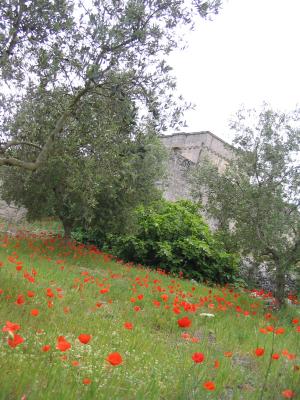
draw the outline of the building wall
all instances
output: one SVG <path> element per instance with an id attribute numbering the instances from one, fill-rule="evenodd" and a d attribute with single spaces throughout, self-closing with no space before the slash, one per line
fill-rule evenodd
<path id="1" fill-rule="evenodd" d="M 186 133 L 177 133 L 170 135 L 160 136 L 161 141 L 169 151 L 169 157 L 167 178 L 162 186 L 164 193 L 164 197 L 168 200 L 174 201 L 181 199 L 191 199 L 189 184 L 187 180 L 187 175 L 192 167 L 201 163 L 204 159 L 208 159 L 216 165 L 217 165 L 220 171 L 223 171 L 228 161 L 233 155 L 233 147 L 207 130 L 202 132 Z"/>

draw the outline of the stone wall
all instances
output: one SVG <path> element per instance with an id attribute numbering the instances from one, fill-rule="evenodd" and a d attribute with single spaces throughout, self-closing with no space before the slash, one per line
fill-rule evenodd
<path id="1" fill-rule="evenodd" d="M 160 136 L 161 141 L 169 151 L 170 155 L 167 170 L 168 176 L 163 185 L 159 185 L 163 190 L 165 199 L 172 201 L 191 198 L 189 185 L 186 176 L 191 168 L 195 165 L 200 164 L 204 159 L 208 159 L 216 165 L 220 171 L 224 170 L 226 164 L 233 154 L 233 148 L 228 144 L 210 132 L 204 130 L 203 132 L 185 133 L 175 133 L 171 135 Z"/>

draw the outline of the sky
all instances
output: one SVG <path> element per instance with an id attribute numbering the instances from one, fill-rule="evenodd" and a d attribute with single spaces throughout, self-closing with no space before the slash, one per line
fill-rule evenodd
<path id="1" fill-rule="evenodd" d="M 178 93 L 183 95 L 186 100 L 192 102 L 195 106 L 195 110 L 186 112 L 185 117 L 188 126 L 180 130 L 186 132 L 194 132 L 208 130 L 230 143 L 234 134 L 228 126 L 229 121 L 242 106 L 249 108 L 259 108 L 264 101 L 269 103 L 273 108 L 285 111 L 293 110 L 300 102 L 300 0 L 223 0 L 223 6 L 218 15 L 214 16 L 212 21 L 198 20 L 195 30 L 186 36 L 188 47 L 185 51 L 179 50 L 172 53 L 168 60 L 177 79 L 177 87 Z"/>

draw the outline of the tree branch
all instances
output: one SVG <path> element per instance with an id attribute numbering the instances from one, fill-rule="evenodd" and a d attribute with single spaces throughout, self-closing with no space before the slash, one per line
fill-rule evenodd
<path id="1" fill-rule="evenodd" d="M 42 148 L 40 145 L 26 141 L 12 140 L 12 141 L 4 143 L 0 143 L 0 151 L 3 152 L 7 150 L 10 147 L 18 145 L 26 145 L 37 148 L 37 149 L 42 150 Z"/>

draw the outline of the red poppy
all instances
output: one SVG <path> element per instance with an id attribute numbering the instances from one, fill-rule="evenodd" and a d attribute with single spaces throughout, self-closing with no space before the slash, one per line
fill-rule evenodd
<path id="1" fill-rule="evenodd" d="M 258 357 L 263 356 L 264 352 L 265 352 L 264 348 L 257 348 L 255 351 L 255 355 Z"/>
<path id="2" fill-rule="evenodd" d="M 24 304 L 25 303 L 24 296 L 22 295 L 18 295 L 18 297 L 15 303 L 15 304 L 20 305 Z"/>
<path id="3" fill-rule="evenodd" d="M 129 322 L 125 322 L 124 324 L 124 328 L 130 330 L 134 329 L 133 328 L 133 324 Z"/>
<path id="4" fill-rule="evenodd" d="M 192 358 L 195 363 L 201 363 L 203 362 L 205 358 L 203 353 L 199 353 L 197 352 L 193 354 Z"/>
<path id="5" fill-rule="evenodd" d="M 203 383 L 203 388 L 207 390 L 211 391 L 215 390 L 215 386 L 214 382 L 210 381 L 207 381 Z"/>
<path id="6" fill-rule="evenodd" d="M 45 345 L 42 347 L 42 351 L 44 352 L 48 352 L 51 348 L 51 346 L 49 345 Z"/>
<path id="7" fill-rule="evenodd" d="M 142 300 L 144 296 L 143 294 L 140 294 L 136 297 L 140 300 Z"/>
<path id="8" fill-rule="evenodd" d="M 91 384 L 92 380 L 91 382 L 91 379 L 87 378 L 84 378 L 82 382 L 84 385 L 88 385 Z"/>
<path id="9" fill-rule="evenodd" d="M 46 296 L 52 298 L 54 297 L 54 293 L 52 292 L 51 288 L 47 288 L 46 291 Z"/>
<path id="10" fill-rule="evenodd" d="M 27 295 L 29 297 L 34 297 L 35 295 L 36 294 L 32 291 L 28 290 Z"/>
<path id="11" fill-rule="evenodd" d="M 192 322 L 187 316 L 186 316 L 181 319 L 180 319 L 177 321 L 180 328 L 187 328 L 191 326 Z"/>
<path id="12" fill-rule="evenodd" d="M 140 306 L 136 306 L 135 305 L 134 310 L 138 312 L 139 310 L 140 312 L 141 308 Z"/>
<path id="13" fill-rule="evenodd" d="M 10 347 L 13 348 L 14 348 L 20 344 L 24 342 L 24 338 L 23 338 L 19 335 L 14 333 L 13 338 L 8 338 L 7 342 Z"/>
<path id="14" fill-rule="evenodd" d="M 277 360 L 281 357 L 280 356 L 278 353 L 274 353 L 273 355 L 272 353 L 272 359 Z"/>
<path id="15" fill-rule="evenodd" d="M 13 323 L 9 321 L 7 321 L 5 326 L 3 327 L 2 331 L 4 332 L 8 331 L 6 332 L 14 332 L 20 329 L 20 325 L 19 325 L 15 323 Z"/>
<path id="16" fill-rule="evenodd" d="M 35 309 L 31 310 L 31 315 L 34 316 L 38 316 L 39 314 L 39 310 Z"/>
<path id="17" fill-rule="evenodd" d="M 106 359 L 111 365 L 116 366 L 122 363 L 122 361 L 123 361 L 121 356 L 118 352 L 114 352 L 114 353 L 109 354 L 107 358 Z"/>
<path id="18" fill-rule="evenodd" d="M 216 369 L 220 367 L 220 362 L 217 360 L 215 360 L 214 365 L 215 370 Z"/>
<path id="19" fill-rule="evenodd" d="M 224 356 L 227 357 L 232 357 L 233 353 L 234 352 L 227 351 L 229 352 L 224 352 Z"/>
<path id="20" fill-rule="evenodd" d="M 299 323 L 300 320 L 298 318 L 294 318 L 292 321 L 292 324 L 296 324 L 295 325 Z"/>
<path id="21" fill-rule="evenodd" d="M 91 335 L 85 334 L 80 334 L 78 337 L 79 341 L 84 344 L 88 344 L 92 337 Z"/>
<path id="22" fill-rule="evenodd" d="M 300 325 L 296 327 L 296 331 L 300 333 Z"/>
<path id="23" fill-rule="evenodd" d="M 276 335 L 281 334 L 283 334 L 285 331 L 286 330 L 282 327 L 281 327 L 277 329 L 276 328 L 275 333 Z"/>
<path id="24" fill-rule="evenodd" d="M 295 393 L 295 392 L 289 389 L 285 389 L 287 390 L 282 391 L 282 393 L 281 393 L 284 398 L 288 398 L 289 399 L 294 397 Z"/>
<path id="25" fill-rule="evenodd" d="M 59 336 L 57 340 L 56 350 L 57 349 L 63 352 L 64 352 L 70 349 L 71 348 L 71 344 L 67 341 L 66 340 L 64 336 Z"/>

